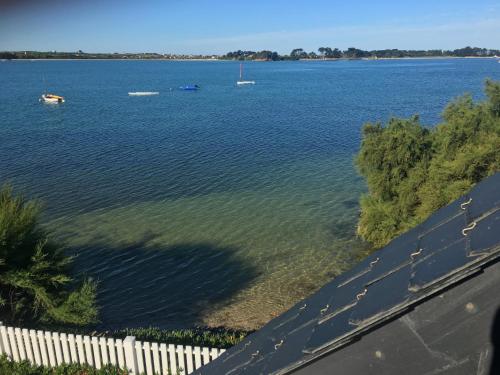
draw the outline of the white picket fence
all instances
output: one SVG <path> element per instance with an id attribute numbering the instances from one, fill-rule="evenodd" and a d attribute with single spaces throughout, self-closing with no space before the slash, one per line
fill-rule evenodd
<path id="1" fill-rule="evenodd" d="M 128 336 L 124 339 L 119 339 L 34 330 L 31 330 L 4 326 L 0 321 L 0 355 L 5 353 L 9 358 L 15 361 L 27 360 L 33 364 L 53 367 L 62 364 L 69 364 L 74 363 L 87 364 L 98 369 L 108 364 L 116 365 L 127 370 L 134 375 L 144 374 L 151 375 L 186 375 L 215 359 L 226 350 L 224 349 L 145 342 L 137 340 L 132 336 Z"/>

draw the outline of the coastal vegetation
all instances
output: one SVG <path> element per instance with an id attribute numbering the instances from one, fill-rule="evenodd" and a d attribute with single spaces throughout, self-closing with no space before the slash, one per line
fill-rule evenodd
<path id="1" fill-rule="evenodd" d="M 229 348 L 237 344 L 245 338 L 251 332 L 221 328 L 198 328 L 170 330 L 165 330 L 155 327 L 150 327 L 146 328 L 138 328 L 118 330 L 111 333 L 112 337 L 123 338 L 127 336 L 133 336 L 140 340 L 158 342 L 163 342 L 171 344 L 188 345 L 222 348 Z"/>
<path id="2" fill-rule="evenodd" d="M 162 59 L 166 60 L 177 59 L 215 59 L 216 55 L 186 54 L 164 54 L 147 52 L 139 53 L 87 53 L 80 50 L 76 52 L 41 51 L 0 51 L 0 59 L 10 60 L 37 59 L 86 59 L 90 60 L 95 59 L 136 59 L 153 60 Z"/>
<path id="3" fill-rule="evenodd" d="M 111 337 L 117 339 L 123 339 L 128 336 L 134 336 L 137 340 L 172 344 L 179 345 L 187 345 L 216 348 L 222 348 L 227 349 L 237 344 L 254 331 L 238 330 L 225 327 L 201 327 L 169 329 L 152 326 L 146 327 L 126 328 L 111 330 L 92 324 L 85 326 L 79 326 L 57 323 L 50 323 L 37 322 L 31 323 L 23 324 L 23 328 L 35 329 L 47 331 L 60 332 L 98 337 Z"/>
<path id="4" fill-rule="evenodd" d="M 115 366 L 107 365 L 98 370 L 91 366 L 78 364 L 67 364 L 52 368 L 33 365 L 27 361 L 18 362 L 9 360 L 5 354 L 0 357 L 0 374 L 3 375 L 124 375 L 128 374 L 128 371 Z"/>
<path id="5" fill-rule="evenodd" d="M 417 115 L 407 119 L 392 118 L 386 125 L 369 123 L 363 126 L 361 147 L 356 159 L 357 167 L 366 180 L 369 193 L 361 198 L 361 213 L 358 226 L 358 234 L 377 248 L 382 247 L 397 236 L 422 222 L 433 212 L 461 196 L 482 179 L 500 170 L 500 82 L 486 80 L 485 87 L 486 101 L 476 103 L 470 95 L 463 96 L 451 102 L 444 110 L 442 123 L 433 128 L 422 125 Z"/>
<path id="6" fill-rule="evenodd" d="M 443 50 L 439 49 L 429 50 L 403 50 L 395 49 L 373 50 L 369 51 L 351 47 L 343 51 L 337 48 L 325 47 L 319 47 L 317 51 L 308 52 L 301 48 L 295 48 L 288 54 L 281 55 L 275 51 L 265 50 L 259 51 L 239 50 L 220 55 L 213 54 L 209 55 L 197 54 L 176 54 L 168 53 L 164 54 L 151 52 L 135 53 L 87 53 L 80 50 L 76 52 L 38 51 L 0 51 L 0 59 L 8 60 L 25 59 L 140 59 L 149 60 L 153 59 L 172 60 L 237 60 L 242 61 L 246 60 L 265 61 L 300 60 L 315 60 L 358 59 L 365 58 L 369 59 L 384 58 L 415 58 L 438 57 L 489 57 L 500 56 L 500 50 L 466 46 L 468 47 L 452 50 Z"/>
<path id="7" fill-rule="evenodd" d="M 327 59 L 331 60 L 342 59 L 353 59 L 400 58 L 415 58 L 438 57 L 489 57 L 500 56 L 500 50 L 490 49 L 475 47 L 468 47 L 452 50 L 403 50 L 395 49 L 373 50 L 368 51 L 352 47 L 342 51 L 338 48 L 325 47 L 321 47 L 316 51 L 308 52 L 301 48 L 294 49 L 287 55 L 281 55 L 276 52 L 268 51 L 239 51 L 230 52 L 220 57 L 220 59 L 239 60 L 264 60 L 268 61 L 289 60 L 322 60 Z"/>
<path id="8" fill-rule="evenodd" d="M 85 279 L 79 285 L 70 275 L 72 258 L 65 255 L 62 247 L 50 239 L 48 233 L 39 223 L 41 208 L 39 201 L 27 200 L 22 196 L 14 194 L 12 188 L 6 185 L 0 188 L 0 320 L 12 324 L 43 322 L 48 323 L 52 322 L 78 326 L 83 326 L 97 322 L 96 291 L 96 283 Z"/>

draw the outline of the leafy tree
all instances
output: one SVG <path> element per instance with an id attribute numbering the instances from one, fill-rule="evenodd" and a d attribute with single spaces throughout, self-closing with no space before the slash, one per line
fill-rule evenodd
<path id="1" fill-rule="evenodd" d="M 380 124 L 366 124 L 363 129 L 361 148 L 356 158 L 356 163 L 361 174 L 366 178 L 369 191 L 361 200 L 361 213 L 358 226 L 358 234 L 376 247 L 382 247 L 395 237 L 425 220 L 431 213 L 462 195 L 483 178 L 500 170 L 500 83 L 486 80 L 485 90 L 488 100 L 476 104 L 468 94 L 457 99 L 448 105 L 443 113 L 443 123 L 434 128 L 428 128 L 421 125 L 417 116 L 407 119 L 391 119 L 385 127 Z"/>
<path id="2" fill-rule="evenodd" d="M 361 50 L 353 47 L 349 47 L 346 51 L 343 52 L 344 57 L 351 58 L 358 58 L 367 57 L 371 56 L 371 53 L 367 51 Z"/>
<path id="3" fill-rule="evenodd" d="M 0 52 L 0 59 L 6 59 L 11 60 L 9 59 L 14 59 L 16 58 L 16 54 L 9 52 Z"/>
<path id="4" fill-rule="evenodd" d="M 307 58 L 307 54 L 302 48 L 298 48 L 291 51 L 290 56 L 292 59 L 296 59 L 297 60 L 303 58 Z"/>
<path id="5" fill-rule="evenodd" d="M 280 59 L 280 57 L 277 52 L 267 51 L 269 50 L 264 50 L 262 51 L 256 52 L 252 57 L 255 59 L 273 61 L 275 61 Z"/>
<path id="6" fill-rule="evenodd" d="M 271 56 L 271 60 L 273 61 L 277 61 L 282 59 L 280 55 L 275 51 L 273 52 L 272 52 Z"/>
<path id="7" fill-rule="evenodd" d="M 329 47 L 320 47 L 318 50 L 318 51 L 322 56 L 327 57 L 332 57 L 333 52 L 331 48 Z"/>
<path id="8" fill-rule="evenodd" d="M 328 55 L 327 57 L 336 58 L 341 58 L 342 56 L 342 50 L 341 52 L 338 48 L 334 48 Z"/>
<path id="9" fill-rule="evenodd" d="M 78 325 L 85 325 L 95 322 L 97 317 L 96 299 L 95 295 L 96 283 L 86 280 L 77 288 L 68 272 L 73 258 L 64 255 L 62 248 L 48 238 L 48 234 L 39 224 L 40 204 L 36 201 L 26 201 L 23 196 L 13 194 L 11 187 L 5 186 L 0 189 L 0 318 L 5 321 L 16 323 L 24 321 L 34 321 L 55 322 Z"/>
<path id="10" fill-rule="evenodd" d="M 489 108 L 492 113 L 493 117 L 500 117 L 500 85 L 496 84 L 492 81 L 488 79 L 487 81 L 486 79 L 485 90 L 487 97 L 488 95 L 489 101 Z"/>
<path id="11" fill-rule="evenodd" d="M 329 47 L 320 47 L 318 50 L 319 54 L 327 58 L 341 58 L 342 56 L 342 52 L 337 48 L 333 49 Z"/>

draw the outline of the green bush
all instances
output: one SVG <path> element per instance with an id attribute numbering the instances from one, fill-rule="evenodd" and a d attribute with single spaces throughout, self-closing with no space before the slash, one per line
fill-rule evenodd
<path id="1" fill-rule="evenodd" d="M 443 113 L 444 122 L 432 129 L 421 125 L 418 116 L 407 119 L 391 119 L 385 127 L 380 124 L 366 124 L 363 129 L 361 148 L 356 158 L 356 164 L 361 174 L 366 178 L 369 193 L 361 198 L 361 213 L 358 226 L 358 234 L 377 248 L 384 246 L 395 237 L 422 222 L 433 212 L 461 196 L 482 179 L 500 170 L 500 83 L 487 80 L 485 86 L 487 101 L 477 103 L 468 95 L 458 98 L 447 106 Z"/>
<path id="2" fill-rule="evenodd" d="M 125 375 L 129 373 L 127 371 L 111 365 L 106 366 L 98 370 L 92 367 L 85 365 L 74 364 L 68 365 L 62 365 L 54 368 L 50 368 L 41 366 L 32 366 L 28 361 L 18 362 L 11 361 L 4 355 L 0 357 L 0 375 Z"/>
<path id="3" fill-rule="evenodd" d="M 200 346 L 219 348 L 229 348 L 237 344 L 245 338 L 248 332 L 232 330 L 221 328 L 199 328 L 171 330 L 164 330 L 154 327 L 140 328 L 118 330 L 111 333 L 113 337 L 123 338 L 126 336 L 135 336 L 137 340 L 160 342 L 172 344 Z"/>
<path id="4" fill-rule="evenodd" d="M 13 194 L 11 186 L 5 186 L 0 189 L 0 319 L 7 323 L 19 324 L 33 322 L 57 322 L 76 325 L 86 325 L 97 321 L 97 312 L 95 294 L 96 284 L 90 281 L 85 281 L 78 287 L 69 275 L 69 269 L 72 259 L 64 254 L 63 249 L 49 238 L 48 233 L 39 225 L 40 205 L 37 201 L 27 201 L 22 196 Z"/>

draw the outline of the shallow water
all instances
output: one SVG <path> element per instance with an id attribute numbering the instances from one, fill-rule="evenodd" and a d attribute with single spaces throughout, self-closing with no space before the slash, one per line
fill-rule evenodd
<path id="1" fill-rule="evenodd" d="M 467 91 L 480 98 L 485 77 L 500 79 L 500 65 L 489 59 L 428 60 L 246 63 L 245 78 L 258 81 L 255 86 L 236 87 L 239 70 L 237 62 L 99 61 L 0 62 L 0 182 L 11 181 L 18 190 L 43 199 L 46 206 L 45 221 L 56 237 L 66 242 L 70 251 L 78 254 L 75 271 L 98 279 L 102 326 L 111 327 L 155 325 L 168 327 L 204 324 L 256 328 L 351 265 L 362 246 L 354 237 L 359 197 L 366 187 L 351 162 L 359 144 L 362 123 L 419 113 L 424 123 L 434 125 L 447 101 Z M 65 96 L 66 103 L 55 106 L 41 104 L 36 99 L 45 90 L 43 76 L 49 91 Z M 159 91 L 161 95 L 149 97 L 128 97 L 130 91 Z M 197 83 L 202 87 L 199 92 L 179 92 L 178 86 Z"/>

